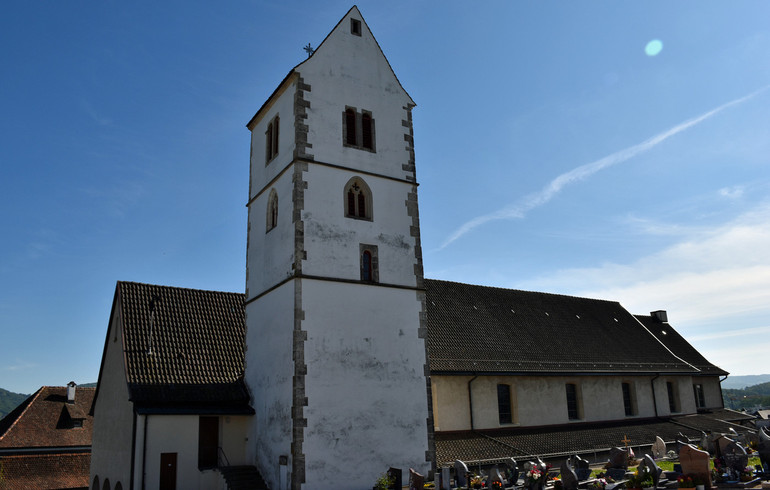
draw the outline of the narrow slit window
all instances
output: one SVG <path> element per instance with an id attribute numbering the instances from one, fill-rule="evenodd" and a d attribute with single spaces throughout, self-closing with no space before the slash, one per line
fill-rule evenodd
<path id="1" fill-rule="evenodd" d="M 359 245 L 360 253 L 360 260 L 361 282 L 374 283 L 379 282 L 378 267 L 378 249 L 376 245 L 361 244 Z"/>
<path id="2" fill-rule="evenodd" d="M 577 385 L 571 383 L 567 383 L 566 388 L 567 408 L 569 420 L 580 420 L 578 393 Z"/>
<path id="3" fill-rule="evenodd" d="M 276 157 L 278 153 L 279 141 L 279 117 L 277 114 L 268 125 L 266 131 L 265 148 L 266 164 Z"/>
<path id="4" fill-rule="evenodd" d="M 356 146 L 357 142 L 356 133 L 356 112 L 352 109 L 347 109 L 345 113 L 346 127 L 346 143 L 352 146 Z"/>
<path id="5" fill-rule="evenodd" d="M 362 146 L 365 148 L 370 150 L 373 149 L 373 143 L 372 120 L 371 115 L 367 113 L 364 113 L 361 118 L 362 122 Z"/>
<path id="6" fill-rule="evenodd" d="M 372 257 L 370 251 L 364 251 L 362 261 L 363 264 L 362 271 L 363 269 L 362 278 L 363 281 L 372 282 Z"/>
<path id="7" fill-rule="evenodd" d="M 511 393 L 511 387 L 507 384 L 498 384 L 497 387 L 498 402 L 499 424 L 510 424 L 513 420 L 512 414 Z"/>
<path id="8" fill-rule="evenodd" d="M 671 413 L 676 413 L 680 411 L 679 409 L 677 393 L 674 383 L 670 382 L 666 382 L 668 396 L 669 408 Z"/>
<path id="9" fill-rule="evenodd" d="M 625 382 L 622 385 L 622 390 L 624 409 L 626 416 L 633 416 L 637 413 L 634 406 L 634 402 L 631 383 Z"/>

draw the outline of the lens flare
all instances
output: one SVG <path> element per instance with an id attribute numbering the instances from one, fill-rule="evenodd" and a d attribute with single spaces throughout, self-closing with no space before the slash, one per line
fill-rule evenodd
<path id="1" fill-rule="evenodd" d="M 654 56 L 658 55 L 661 51 L 663 47 L 662 41 L 656 39 L 649 41 L 645 47 L 645 53 L 649 56 Z"/>

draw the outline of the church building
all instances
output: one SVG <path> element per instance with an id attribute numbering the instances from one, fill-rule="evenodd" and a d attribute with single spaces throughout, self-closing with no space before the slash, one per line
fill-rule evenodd
<path id="1" fill-rule="evenodd" d="M 428 475 L 457 459 L 490 463 L 512 457 L 554 456 L 559 439 L 604 425 L 603 436 L 580 437 L 563 451 L 584 452 L 615 444 L 615 432 L 689 416 L 686 437 L 699 437 L 698 428 L 726 425 L 718 377 L 727 373 L 709 363 L 669 326 L 664 312 L 635 317 L 616 302 L 454 283 L 423 278 L 412 116 L 415 103 L 403 88 L 358 9 L 353 6 L 309 57 L 291 70 L 247 124 L 251 139 L 245 293 L 224 293 L 127 282 L 117 284 L 92 411 L 95 419 L 90 484 L 100 490 L 201 488 L 368 489 L 389 467 Z M 531 434 L 563 433 L 544 442 Z"/>

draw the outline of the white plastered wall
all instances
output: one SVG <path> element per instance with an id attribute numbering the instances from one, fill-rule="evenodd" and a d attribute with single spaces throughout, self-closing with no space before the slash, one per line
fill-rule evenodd
<path id="1" fill-rule="evenodd" d="M 246 342 L 247 348 L 245 378 L 252 395 L 252 406 L 256 413 L 249 432 L 248 459 L 256 465 L 267 482 L 279 482 L 279 456 L 290 455 L 292 431 L 291 409 L 292 403 L 292 379 L 294 372 L 292 349 L 294 323 L 294 282 L 290 281 L 246 306 L 247 326 Z"/>
<path id="2" fill-rule="evenodd" d="M 366 488 L 390 466 L 401 467 L 406 475 L 410 466 L 423 473 L 429 469 L 425 460 L 427 429 L 427 404 L 424 371 L 424 347 L 417 340 L 417 321 L 421 307 L 415 291 L 303 280 L 303 308 L 307 315 L 302 327 L 309 333 L 304 352 L 307 365 L 306 388 L 308 404 L 305 413 L 309 424 L 305 432 L 306 471 L 309 488 Z M 344 307 L 339 301 L 344 298 Z"/>
<path id="3" fill-rule="evenodd" d="M 489 429 L 513 425 L 528 426 L 555 425 L 576 422 L 591 422 L 652 417 L 656 416 L 652 392 L 654 382 L 659 415 L 669 415 L 666 381 L 675 382 L 680 394 L 681 413 L 695 413 L 692 391 L 692 376 L 661 377 L 653 381 L 654 376 L 479 376 L 471 383 L 473 402 L 474 429 Z M 470 430 L 470 417 L 468 383 L 473 376 L 452 376 L 432 375 L 435 426 L 438 431 Z M 514 416 L 514 424 L 499 424 L 497 383 L 511 385 Z M 581 419 L 574 421 L 568 419 L 565 387 L 565 383 L 576 383 L 580 394 Z M 625 381 L 631 385 L 636 414 L 632 416 L 626 416 L 623 400 L 622 385 Z M 718 378 L 698 378 L 705 386 L 707 405 L 714 402 L 713 392 L 718 392 Z"/>
<path id="4" fill-rule="evenodd" d="M 122 334 L 122 324 L 119 313 L 119 308 L 116 308 L 110 321 L 102 370 L 100 374 L 98 394 L 95 406 L 90 473 L 90 480 L 92 484 L 96 475 L 102 483 L 108 478 L 113 486 L 120 482 L 123 488 L 129 488 L 130 484 L 133 419 L 133 404 L 129 402 L 124 364 Z"/>

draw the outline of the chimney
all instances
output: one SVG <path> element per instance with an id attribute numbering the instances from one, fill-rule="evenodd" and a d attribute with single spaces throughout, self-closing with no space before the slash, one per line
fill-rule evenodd
<path id="1" fill-rule="evenodd" d="M 667 314 L 666 310 L 658 310 L 650 313 L 650 314 L 654 321 L 661 323 L 666 323 L 668 322 L 667 318 Z"/>
<path id="2" fill-rule="evenodd" d="M 76 383 L 74 381 L 70 381 L 67 385 L 67 403 L 74 404 L 75 396 Z"/>

